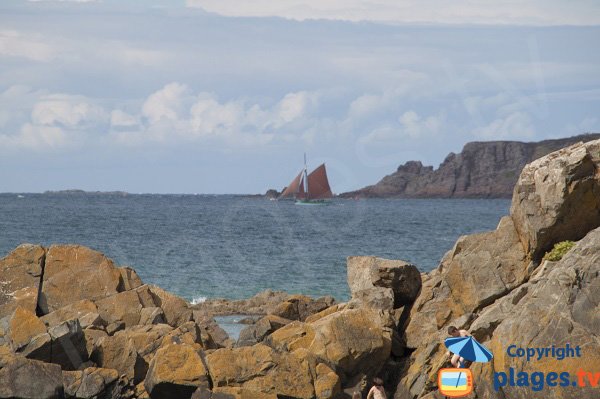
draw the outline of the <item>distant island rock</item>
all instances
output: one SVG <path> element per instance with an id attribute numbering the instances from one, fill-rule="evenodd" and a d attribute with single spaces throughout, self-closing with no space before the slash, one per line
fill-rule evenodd
<path id="1" fill-rule="evenodd" d="M 600 138 L 600 133 L 590 133 L 567 138 L 534 142 L 503 141 L 477 142 L 467 143 L 460 154 L 450 153 L 436 170 L 431 166 L 425 166 L 419 161 L 409 161 L 398 167 L 397 171 L 386 176 L 377 183 L 357 190 L 340 194 L 341 198 L 450 198 L 510 198 L 513 192 L 513 188 L 524 166 L 532 161 L 564 147 L 579 142 L 586 142 Z"/>
<path id="2" fill-rule="evenodd" d="M 79 189 L 68 189 L 66 190 L 59 190 L 55 191 L 49 190 L 42 193 L 45 195 L 111 195 L 126 196 L 130 194 L 128 192 L 120 191 L 87 191 Z"/>
<path id="3" fill-rule="evenodd" d="M 269 199 L 274 199 L 278 198 L 281 193 L 278 191 L 274 189 L 269 189 L 263 196 Z"/>

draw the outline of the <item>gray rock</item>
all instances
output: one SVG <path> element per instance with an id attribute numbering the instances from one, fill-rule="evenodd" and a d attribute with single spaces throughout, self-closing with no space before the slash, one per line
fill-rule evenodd
<path id="1" fill-rule="evenodd" d="M 600 139 L 583 144 L 579 143 L 550 154 L 531 163 L 524 168 L 515 187 L 511 209 L 511 214 L 520 238 L 527 252 L 534 260 L 538 260 L 557 243 L 566 240 L 578 240 L 584 237 L 586 233 L 600 225 Z"/>
<path id="2" fill-rule="evenodd" d="M 0 398 L 56 399 L 63 398 L 63 389 L 61 369 L 59 365 L 23 358 L 25 357 L 15 355 L 9 351 L 7 347 L 0 347 L 0 390 Z"/>
<path id="3" fill-rule="evenodd" d="M 369 256 L 352 256 L 347 258 L 347 264 L 348 282 L 353 300 L 358 300 L 371 307 L 384 310 L 391 310 L 413 302 L 421 289 L 421 275 L 415 265 L 399 260 L 390 260 Z"/>

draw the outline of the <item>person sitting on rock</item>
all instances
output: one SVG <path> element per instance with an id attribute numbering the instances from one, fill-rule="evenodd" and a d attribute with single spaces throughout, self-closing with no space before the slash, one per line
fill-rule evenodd
<path id="1" fill-rule="evenodd" d="M 383 386 L 383 380 L 379 378 L 374 378 L 373 381 L 374 386 L 371 388 L 367 396 L 367 399 L 387 399 L 387 394 L 386 396 L 385 390 Z"/>
<path id="2" fill-rule="evenodd" d="M 452 356 L 450 361 L 453 367 L 459 368 L 468 367 L 466 363 L 465 359 L 457 354 L 453 354 L 449 351 L 447 351 L 445 356 Z M 452 337 L 468 337 L 470 334 L 465 330 L 460 330 L 454 326 L 449 326 L 447 332 Z"/>

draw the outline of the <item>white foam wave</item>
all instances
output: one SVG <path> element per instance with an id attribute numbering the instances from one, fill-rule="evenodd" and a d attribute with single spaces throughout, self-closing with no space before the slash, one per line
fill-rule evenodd
<path id="1" fill-rule="evenodd" d="M 199 297 L 194 297 L 191 302 L 192 305 L 194 305 L 202 303 L 206 301 L 207 299 L 207 297 L 201 296 L 197 296 Z"/>

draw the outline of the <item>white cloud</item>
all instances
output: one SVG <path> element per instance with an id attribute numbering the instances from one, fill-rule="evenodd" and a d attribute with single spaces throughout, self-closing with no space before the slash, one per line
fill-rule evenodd
<path id="1" fill-rule="evenodd" d="M 596 117 L 585 117 L 580 123 L 576 124 L 568 124 L 565 130 L 567 135 L 576 135 L 584 133 L 595 133 L 600 132 L 600 120 Z"/>
<path id="2" fill-rule="evenodd" d="M 118 109 L 116 109 L 111 112 L 110 121 L 110 125 L 117 127 L 128 127 L 135 126 L 139 124 L 139 120 L 135 116 Z"/>
<path id="3" fill-rule="evenodd" d="M 385 122 L 360 138 L 359 141 L 364 145 L 376 145 L 380 144 L 384 145 L 390 142 L 398 142 L 407 138 L 414 139 L 422 139 L 428 137 L 433 137 L 440 133 L 446 117 L 443 114 L 433 115 L 423 118 L 418 113 L 413 110 L 405 111 L 398 119 L 396 123 L 389 123 Z"/>
<path id="4" fill-rule="evenodd" d="M 525 112 L 518 111 L 508 115 L 501 117 L 495 119 L 487 125 L 475 128 L 472 133 L 476 136 L 487 140 L 508 139 L 525 139 L 535 136 L 535 128 L 531 117 Z"/>
<path id="5" fill-rule="evenodd" d="M 87 101 L 84 97 L 62 94 L 55 94 L 42 97 L 39 102 L 34 105 L 31 116 L 32 122 L 37 125 L 44 125 L 48 126 L 58 124 L 63 125 L 69 128 L 73 128 L 79 125 L 94 125 L 106 121 L 108 117 L 103 108 Z"/>
<path id="6" fill-rule="evenodd" d="M 27 0 L 27 1 L 35 3 L 40 2 L 58 2 L 77 3 L 86 3 L 99 2 L 102 0 Z"/>
<path id="7" fill-rule="evenodd" d="M 275 16 L 296 20 L 315 19 L 327 19 L 357 21 L 368 20 L 372 21 L 393 22 L 462 23 L 505 24 L 562 25 L 568 24 L 579 25 L 591 25 L 600 23 L 600 15 L 597 11 L 594 2 L 566 2 L 559 0 L 530 0 L 526 1 L 512 0 L 475 2 L 468 0 L 449 1 L 443 0 L 331 0 L 327 1 L 317 0 L 256 0 L 249 2 L 245 0 L 187 0 L 188 7 L 199 7 L 211 12 L 231 16 L 252 16 L 256 17 Z"/>
<path id="8" fill-rule="evenodd" d="M 166 85 L 165 87 L 149 96 L 142 108 L 142 113 L 144 117 L 148 118 L 151 123 L 155 123 L 162 119 L 176 120 L 179 119 L 179 115 L 182 111 L 183 101 L 183 97 L 187 90 L 186 86 L 175 82 Z"/>
<path id="9" fill-rule="evenodd" d="M 63 129 L 55 126 L 43 126 L 26 123 L 22 127 L 19 133 L 15 135 L 0 134 L 0 150 L 11 151 L 18 149 L 25 149 L 40 152 L 59 149 L 70 146 L 71 142 Z"/>
<path id="10" fill-rule="evenodd" d="M 12 30 L 2 30 L 0 33 L 0 56 L 11 57 L 20 57 L 39 62 L 47 62 L 54 58 L 56 52 L 54 48 L 43 41 L 39 34 L 28 34 Z"/>

